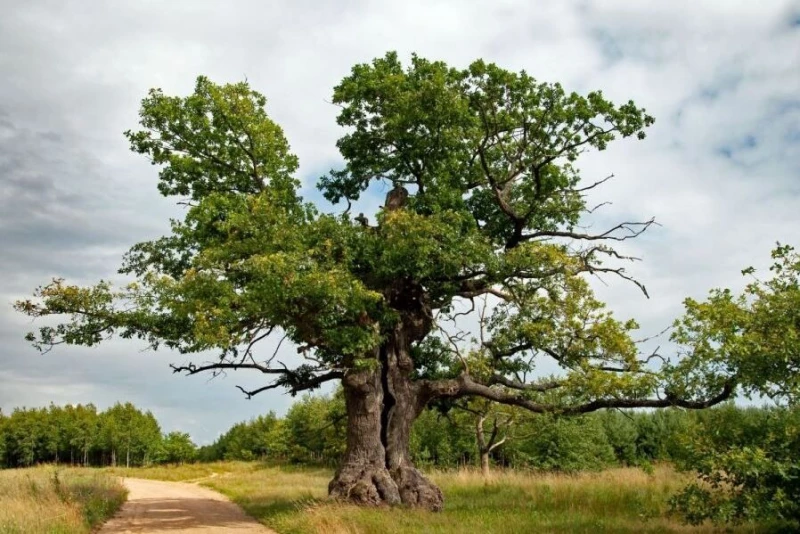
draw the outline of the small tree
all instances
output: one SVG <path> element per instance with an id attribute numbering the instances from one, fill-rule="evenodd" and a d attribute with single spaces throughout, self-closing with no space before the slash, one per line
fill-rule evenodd
<path id="1" fill-rule="evenodd" d="M 75 434 L 71 445 L 75 447 L 80 451 L 82 465 L 89 466 L 89 454 L 92 447 L 96 445 L 98 438 L 99 419 L 96 408 L 93 404 L 88 404 L 84 406 L 78 405 L 75 410 L 75 415 L 76 419 L 75 426 Z"/>
<path id="2" fill-rule="evenodd" d="M 706 388 L 727 380 L 739 380 L 746 395 L 763 395 L 777 402 L 797 407 L 800 400 L 800 255 L 792 247 L 778 245 L 773 252 L 772 278 L 764 280 L 755 277 L 756 272 L 752 267 L 742 273 L 755 278 L 739 296 L 728 289 L 714 289 L 704 303 L 691 299 L 685 300 L 686 314 L 676 323 L 673 337 L 693 358 L 684 359 L 674 370 L 681 376 L 682 394 Z M 683 461 L 684 466 L 697 471 L 704 485 L 692 484 L 673 503 L 692 522 L 698 523 L 708 518 L 736 522 L 747 519 L 786 519 L 800 525 L 800 409 L 784 413 L 760 414 L 756 424 L 751 424 L 751 429 L 766 429 L 756 440 L 744 436 L 727 436 L 716 440 L 711 432 L 697 432 L 688 460 Z M 735 417 L 742 418 L 742 414 L 733 412 Z"/>
<path id="3" fill-rule="evenodd" d="M 508 411 L 498 410 L 487 401 L 483 400 L 480 407 L 472 413 L 475 415 L 475 424 L 476 442 L 478 450 L 482 475 L 487 478 L 490 473 L 490 454 L 496 449 L 504 444 L 509 438 L 509 432 L 513 422 L 513 414 Z M 490 427 L 487 429 L 487 422 Z"/>
<path id="4" fill-rule="evenodd" d="M 173 431 L 164 436 L 161 445 L 160 456 L 158 460 L 163 462 L 181 464 L 192 461 L 196 458 L 197 450 L 188 433 Z"/>
<path id="5" fill-rule="evenodd" d="M 231 429 L 218 439 L 217 444 L 220 456 L 227 459 L 256 459 L 264 460 L 285 458 L 287 451 L 287 441 L 284 420 L 278 419 L 273 411 L 246 422 L 234 425 Z"/>
<path id="6" fill-rule="evenodd" d="M 307 396 L 290 407 L 284 419 L 284 427 L 290 446 L 288 451 L 291 459 L 298 462 L 329 463 L 339 457 L 343 451 L 345 442 L 345 434 L 346 416 L 341 393 L 330 397 Z"/>
<path id="7" fill-rule="evenodd" d="M 494 451 L 508 442 L 512 435 L 513 426 L 518 415 L 513 407 L 497 404 L 482 398 L 472 398 L 462 399 L 443 408 L 448 409 L 448 416 L 452 423 L 471 426 L 477 453 L 476 457 L 482 474 L 485 478 L 490 476 L 490 456 Z M 454 414 L 460 414 L 453 418 Z"/>
<path id="8" fill-rule="evenodd" d="M 246 395 L 285 386 L 293 395 L 333 380 L 342 382 L 347 414 L 347 447 L 329 490 L 331 496 L 362 504 L 399 503 L 436 510 L 443 506 L 442 492 L 413 466 L 409 448 L 411 425 L 427 404 L 438 399 L 477 396 L 537 413 L 575 414 L 616 407 L 708 407 L 732 396 L 742 374 L 729 375 L 681 389 L 680 367 L 641 358 L 629 334 L 637 324 L 616 320 L 593 295 L 585 276 L 606 274 L 631 279 L 619 262 L 630 260 L 611 245 L 641 235 L 654 221 L 624 222 L 593 232 L 581 228 L 594 209 L 586 198 L 608 179 L 583 178 L 575 162 L 584 151 L 603 150 L 616 138 L 643 138 L 653 119 L 631 101 L 617 106 L 595 91 L 583 96 L 479 60 L 461 70 L 414 56 L 406 69 L 394 53 L 358 66 L 334 89 L 333 102 L 341 108 L 337 122 L 348 130 L 337 143 L 345 164 L 318 181 L 325 198 L 343 208 L 328 215 L 298 196 L 297 162 L 280 127 L 267 117 L 264 97 L 244 83 L 220 86 L 200 76 L 190 97 L 171 97 L 156 88 L 141 102 L 141 130 L 126 132 L 132 148 L 160 167 L 158 190 L 189 205 L 183 220 L 173 221 L 171 235 L 133 246 L 120 269 L 137 280 L 118 290 L 106 282 L 82 288 L 57 280 L 37 290 L 34 300 L 18 301 L 16 309 L 33 317 L 66 315 L 66 321 L 27 336 L 43 351 L 59 343 L 95 345 L 113 333 L 193 355 L 215 350 L 218 356 L 176 364 L 173 370 L 190 374 L 248 368 L 274 380 Z M 442 320 L 485 294 L 494 298 L 489 335 L 479 348 L 491 361 L 491 375 L 476 377 L 444 348 Z M 391 186 L 384 207 L 372 218 L 350 214 L 351 203 L 382 184 Z M 271 335 L 289 338 L 306 361 L 294 367 L 260 348 Z M 558 379 L 520 381 L 544 357 L 564 369 Z"/>

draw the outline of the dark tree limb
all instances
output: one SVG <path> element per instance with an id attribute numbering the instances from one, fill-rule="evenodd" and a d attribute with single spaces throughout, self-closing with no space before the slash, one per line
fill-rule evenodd
<path id="1" fill-rule="evenodd" d="M 589 402 L 563 406 L 559 405 L 539 403 L 522 395 L 504 391 L 476 381 L 466 374 L 461 374 L 458 378 L 434 381 L 422 381 L 421 390 L 428 400 L 436 398 L 459 398 L 467 396 L 477 396 L 502 404 L 517 406 L 534 413 L 552 413 L 564 415 L 574 415 L 612 408 L 664 408 L 673 406 L 688 409 L 705 409 L 725 401 L 731 397 L 735 390 L 735 382 L 727 381 L 719 393 L 706 399 L 698 400 L 680 399 L 668 393 L 663 399 L 609 398 L 597 399 Z"/>
<path id="2" fill-rule="evenodd" d="M 184 373 L 188 376 L 210 371 L 216 373 L 228 370 L 248 369 L 257 370 L 264 374 L 280 375 L 275 381 L 265 386 L 252 390 L 247 390 L 237 385 L 236 387 L 242 391 L 249 399 L 261 392 L 280 387 L 287 388 L 290 394 L 294 395 L 298 392 L 317 388 L 322 384 L 329 381 L 343 378 L 344 372 L 337 369 L 320 374 L 311 374 L 290 369 L 282 364 L 283 368 L 270 367 L 256 363 L 236 363 L 221 362 L 205 364 L 198 366 L 191 363 L 180 366 L 171 364 L 174 373 Z"/>

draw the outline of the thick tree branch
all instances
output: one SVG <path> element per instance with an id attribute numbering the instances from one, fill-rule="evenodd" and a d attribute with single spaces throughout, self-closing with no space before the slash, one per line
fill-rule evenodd
<path id="1" fill-rule="evenodd" d="M 482 344 L 487 349 L 488 349 L 494 359 L 500 359 L 509 357 L 524 351 L 531 350 L 534 346 L 530 343 L 521 343 L 521 344 L 512 346 L 502 350 L 497 349 L 491 341 L 487 341 Z"/>
<path id="2" fill-rule="evenodd" d="M 189 376 L 208 371 L 223 370 L 227 370 L 250 369 L 257 370 L 265 374 L 286 374 L 291 371 L 287 369 L 278 369 L 272 368 L 255 363 L 229 363 L 222 362 L 218 363 L 211 363 L 198 366 L 192 363 L 186 365 L 180 366 L 173 364 L 169 365 L 173 369 L 173 373 L 184 373 Z"/>
<path id="3" fill-rule="evenodd" d="M 610 408 L 662 408 L 674 406 L 689 409 L 705 409 L 729 399 L 735 391 L 735 385 L 732 381 L 726 382 L 722 390 L 716 395 L 707 399 L 697 400 L 682 399 L 669 395 L 662 399 L 608 398 L 598 399 L 585 403 L 569 405 L 559 405 L 539 403 L 522 395 L 503 391 L 475 381 L 469 375 L 461 374 L 458 378 L 434 381 L 423 381 L 421 389 L 428 400 L 436 398 L 459 398 L 469 396 L 477 396 L 503 404 L 521 407 L 533 413 L 554 413 L 564 415 L 575 415 Z"/>
<path id="4" fill-rule="evenodd" d="M 483 280 L 465 280 L 460 285 L 457 296 L 468 299 L 490 294 L 508 302 L 514 301 L 512 295 L 497 288 L 490 282 Z"/>

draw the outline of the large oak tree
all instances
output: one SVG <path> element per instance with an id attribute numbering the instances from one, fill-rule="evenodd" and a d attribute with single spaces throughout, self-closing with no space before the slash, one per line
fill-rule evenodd
<path id="1" fill-rule="evenodd" d="M 592 232 L 581 226 L 594 210 L 586 198 L 604 183 L 605 177 L 582 177 L 575 162 L 583 152 L 605 149 L 616 138 L 643 138 L 653 119 L 631 101 L 617 106 L 597 91 L 583 96 L 479 60 L 462 70 L 414 56 L 406 68 L 393 53 L 356 67 L 334 90 L 333 103 L 341 108 L 337 121 L 346 131 L 337 144 L 345 165 L 318 180 L 321 192 L 341 210 L 327 214 L 298 196 L 297 162 L 280 127 L 267 116 L 264 97 L 244 83 L 217 85 L 200 76 L 193 94 L 181 99 L 153 89 L 141 104 L 140 130 L 125 132 L 133 150 L 148 157 L 159 169 L 158 191 L 188 204 L 184 219 L 172 221 L 172 234 L 131 247 L 120 270 L 136 280 L 119 289 L 106 282 L 82 288 L 57 280 L 38 289 L 33 299 L 17 303 L 18 309 L 34 317 L 60 315 L 66 320 L 28 335 L 44 351 L 57 344 L 95 345 L 113 334 L 179 350 L 188 359 L 173 369 L 190 374 L 248 368 L 268 379 L 248 396 L 273 388 L 287 388 L 292 394 L 341 380 L 347 408 L 347 450 L 329 488 L 331 496 L 365 504 L 399 503 L 439 510 L 443 503 L 441 491 L 415 468 L 409 455 L 409 432 L 415 419 L 430 402 L 476 396 L 539 413 L 573 414 L 617 407 L 708 407 L 733 395 L 738 376 L 718 375 L 700 381 L 665 359 L 641 356 L 630 334 L 637 324 L 616 320 L 592 294 L 587 275 L 612 275 L 633 281 L 622 266 L 628 259 L 612 245 L 643 233 L 654 221 L 624 222 Z M 474 299 L 489 297 L 491 303 L 480 339 L 471 340 L 447 325 L 475 308 Z M 389 191 L 385 206 L 371 219 L 349 213 L 352 201 L 382 185 Z M 294 343 L 304 363 L 292 367 L 262 346 L 275 335 Z M 561 370 L 545 377 L 538 369 L 546 358 Z"/>

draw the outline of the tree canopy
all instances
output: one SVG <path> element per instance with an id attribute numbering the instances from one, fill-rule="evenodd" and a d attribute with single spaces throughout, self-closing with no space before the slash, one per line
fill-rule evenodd
<path id="1" fill-rule="evenodd" d="M 676 322 L 673 338 L 682 345 L 687 356 L 678 366 L 686 391 L 695 391 L 725 381 L 737 381 L 746 396 L 760 396 L 796 407 L 786 418 L 761 417 L 759 439 L 738 443 L 711 433 L 698 434 L 692 442 L 692 456 L 683 462 L 684 467 L 697 471 L 703 483 L 691 486 L 675 499 L 675 505 L 690 521 L 699 523 L 708 518 L 720 521 L 739 521 L 758 518 L 800 520 L 800 424 L 797 408 L 800 397 L 800 255 L 790 246 L 778 244 L 772 252 L 771 277 L 763 280 L 751 266 L 741 272 L 752 279 L 738 295 L 730 289 L 714 289 L 706 301 L 685 300 L 686 314 Z"/>
<path id="2" fill-rule="evenodd" d="M 265 113 L 266 98 L 243 83 L 219 85 L 199 76 L 193 95 L 173 98 L 154 88 L 142 102 L 139 129 L 125 132 L 132 149 L 159 167 L 159 191 L 189 204 L 183 220 L 173 220 L 171 234 L 132 246 L 120 269 L 135 281 L 119 289 L 106 282 L 83 288 L 57 280 L 38 289 L 34 299 L 18 302 L 16 309 L 35 317 L 63 314 L 67 320 L 28 335 L 33 344 L 44 351 L 59 343 L 93 345 L 114 334 L 174 349 L 188 357 L 173 369 L 190 374 L 248 368 L 271 378 L 248 395 L 283 386 L 293 394 L 341 379 L 348 413 L 348 442 L 342 465 L 330 488 L 332 495 L 366 503 L 387 502 L 441 508 L 441 493 L 412 467 L 408 450 L 410 426 L 426 405 L 436 400 L 475 396 L 541 413 L 574 414 L 615 407 L 707 407 L 725 400 L 756 371 L 735 360 L 733 372 L 717 372 L 718 353 L 686 338 L 693 351 L 681 360 L 641 355 L 631 334 L 637 323 L 616 319 L 593 294 L 587 275 L 613 275 L 638 284 L 623 268 L 630 259 L 612 245 L 640 235 L 655 221 L 624 221 L 593 233 L 583 226 L 594 210 L 586 198 L 609 178 L 583 176 L 576 163 L 580 155 L 623 138 L 643 139 L 654 119 L 632 102 L 616 105 L 596 90 L 584 96 L 480 60 L 461 70 L 415 56 L 407 67 L 393 53 L 355 67 L 334 90 L 332 102 L 341 108 L 337 120 L 346 132 L 337 143 L 345 164 L 319 179 L 321 193 L 341 209 L 329 214 L 301 198 L 296 160 L 280 127 Z M 392 185 L 384 207 L 370 218 L 350 213 L 352 203 L 377 184 Z M 482 298 L 490 299 L 479 338 L 452 326 Z M 293 367 L 261 347 L 273 335 L 292 342 L 305 361 Z M 553 377 L 537 372 L 545 358 L 561 368 Z"/>

